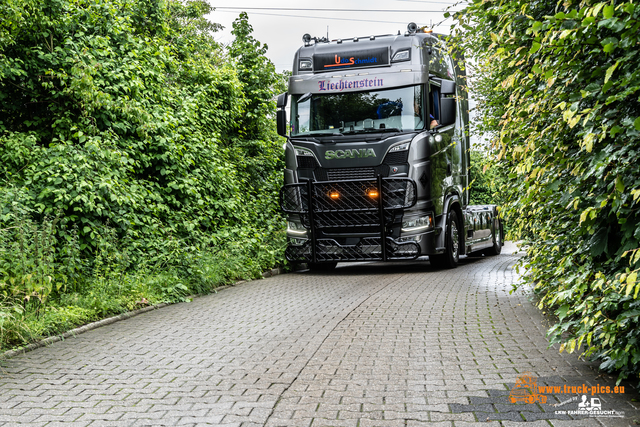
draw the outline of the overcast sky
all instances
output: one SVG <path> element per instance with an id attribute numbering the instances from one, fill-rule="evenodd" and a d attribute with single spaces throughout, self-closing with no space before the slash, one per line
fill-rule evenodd
<path id="1" fill-rule="evenodd" d="M 404 33 L 409 22 L 415 22 L 420 26 L 442 24 L 434 28 L 434 32 L 448 34 L 452 20 L 444 18 L 443 13 L 457 1 L 437 0 L 432 1 L 418 0 L 325 0 L 321 2 L 305 2 L 290 0 L 209 0 L 211 5 L 216 9 L 209 17 L 211 21 L 222 24 L 226 29 L 216 35 L 217 40 L 223 43 L 229 43 L 232 39 L 231 31 L 233 22 L 241 11 L 247 11 L 256 39 L 268 45 L 267 55 L 275 65 L 278 71 L 291 69 L 294 53 L 302 44 L 302 35 L 308 33 L 313 37 L 326 36 L 328 31 L 330 39 L 358 37 L 373 35 L 396 34 L 399 30 Z M 258 10 L 249 8 L 292 9 L 296 10 Z M 333 9 L 327 13 L 317 9 Z M 448 10 L 458 10 L 461 6 L 456 6 Z"/>

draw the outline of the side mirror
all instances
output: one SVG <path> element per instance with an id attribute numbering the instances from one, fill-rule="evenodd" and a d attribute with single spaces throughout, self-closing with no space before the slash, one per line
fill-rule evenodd
<path id="1" fill-rule="evenodd" d="M 285 108 L 288 102 L 288 93 L 286 92 L 281 94 L 277 97 L 277 107 L 278 109 Z"/>
<path id="2" fill-rule="evenodd" d="M 456 91 L 456 84 L 454 81 L 446 80 L 443 79 L 441 82 L 441 94 L 444 95 L 455 95 Z"/>
<path id="3" fill-rule="evenodd" d="M 457 99 L 453 97 L 448 98 L 444 97 L 441 97 L 440 102 L 440 106 L 441 110 L 440 115 L 440 125 L 445 126 L 453 124 L 456 122 L 456 109 Z"/>
<path id="4" fill-rule="evenodd" d="M 288 100 L 288 93 L 281 93 L 277 98 L 277 108 L 276 117 L 277 131 L 278 135 L 287 137 L 287 117 L 285 108 L 287 104 Z"/>
<path id="5" fill-rule="evenodd" d="M 277 131 L 278 135 L 286 137 L 287 135 L 287 118 L 286 111 L 283 109 L 279 109 L 276 113 Z"/>

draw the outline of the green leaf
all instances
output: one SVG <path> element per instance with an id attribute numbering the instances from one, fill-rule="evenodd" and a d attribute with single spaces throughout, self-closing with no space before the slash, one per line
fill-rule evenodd
<path id="1" fill-rule="evenodd" d="M 635 272 L 630 273 L 626 280 L 626 287 L 625 296 L 628 296 L 632 292 L 637 280 L 637 272 L 633 271 Z"/>
<path id="2" fill-rule="evenodd" d="M 602 228 L 598 230 L 598 232 L 593 235 L 589 242 L 590 248 L 590 252 L 591 256 L 595 257 L 599 256 L 604 253 L 607 247 L 608 241 L 608 234 L 606 229 Z"/>
<path id="3" fill-rule="evenodd" d="M 603 15 L 605 19 L 609 19 L 613 17 L 614 13 L 614 5 L 608 5 L 603 7 Z"/>
<path id="4" fill-rule="evenodd" d="M 620 63 L 620 61 L 617 61 L 616 63 L 608 68 L 605 75 L 605 79 L 604 81 L 605 83 L 609 81 L 613 73 Z"/>
<path id="5" fill-rule="evenodd" d="M 634 128 L 639 131 L 640 131 L 640 117 L 636 118 L 636 119 L 633 124 L 634 124 Z"/>
<path id="6" fill-rule="evenodd" d="M 537 33 L 542 29 L 543 23 L 539 21 L 535 21 L 532 25 L 531 28 L 534 33 Z"/>
<path id="7" fill-rule="evenodd" d="M 588 153 L 592 152 L 594 143 L 596 139 L 596 135 L 592 133 L 590 133 L 585 136 L 584 141 L 585 148 Z"/>
<path id="8" fill-rule="evenodd" d="M 533 54 L 537 52 L 541 48 L 541 44 L 537 42 L 533 42 L 532 45 L 532 46 L 529 51 L 530 54 Z"/>
<path id="9" fill-rule="evenodd" d="M 562 39 L 563 39 L 569 36 L 573 31 L 574 30 L 566 30 L 562 31 L 559 38 Z"/>
<path id="10" fill-rule="evenodd" d="M 570 306 L 566 304 L 558 308 L 558 309 L 556 312 L 556 313 L 561 321 L 562 320 L 566 317 L 568 310 L 569 312 Z"/>

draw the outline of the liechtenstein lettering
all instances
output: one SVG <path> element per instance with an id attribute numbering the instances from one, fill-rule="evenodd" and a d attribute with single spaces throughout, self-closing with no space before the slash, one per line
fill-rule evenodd
<path id="1" fill-rule="evenodd" d="M 318 82 L 319 87 L 319 91 L 340 91 L 352 89 L 377 88 L 384 86 L 383 79 L 378 78 L 373 78 L 369 79 L 365 78 L 365 79 L 352 80 L 348 81 L 342 80 L 336 82 L 329 80 L 322 80 Z"/>

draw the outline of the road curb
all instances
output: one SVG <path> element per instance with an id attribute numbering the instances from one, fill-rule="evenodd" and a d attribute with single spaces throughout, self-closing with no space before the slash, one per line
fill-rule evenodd
<path id="1" fill-rule="evenodd" d="M 163 308 L 173 303 L 161 303 L 156 305 L 146 307 L 90 323 L 79 327 L 58 335 L 51 336 L 41 340 L 24 346 L 19 348 L 6 351 L 0 354 L 0 360 L 6 359 L 38 349 L 66 339 L 72 337 L 76 336 L 94 329 L 124 320 L 155 310 Z M 202 294 L 189 296 L 191 299 L 218 292 L 224 289 L 240 285 L 252 281 L 250 280 L 241 280 L 232 284 L 218 287 L 214 289 L 208 294 Z M 280 267 L 266 271 L 262 275 L 263 279 L 285 273 L 284 269 Z"/>

